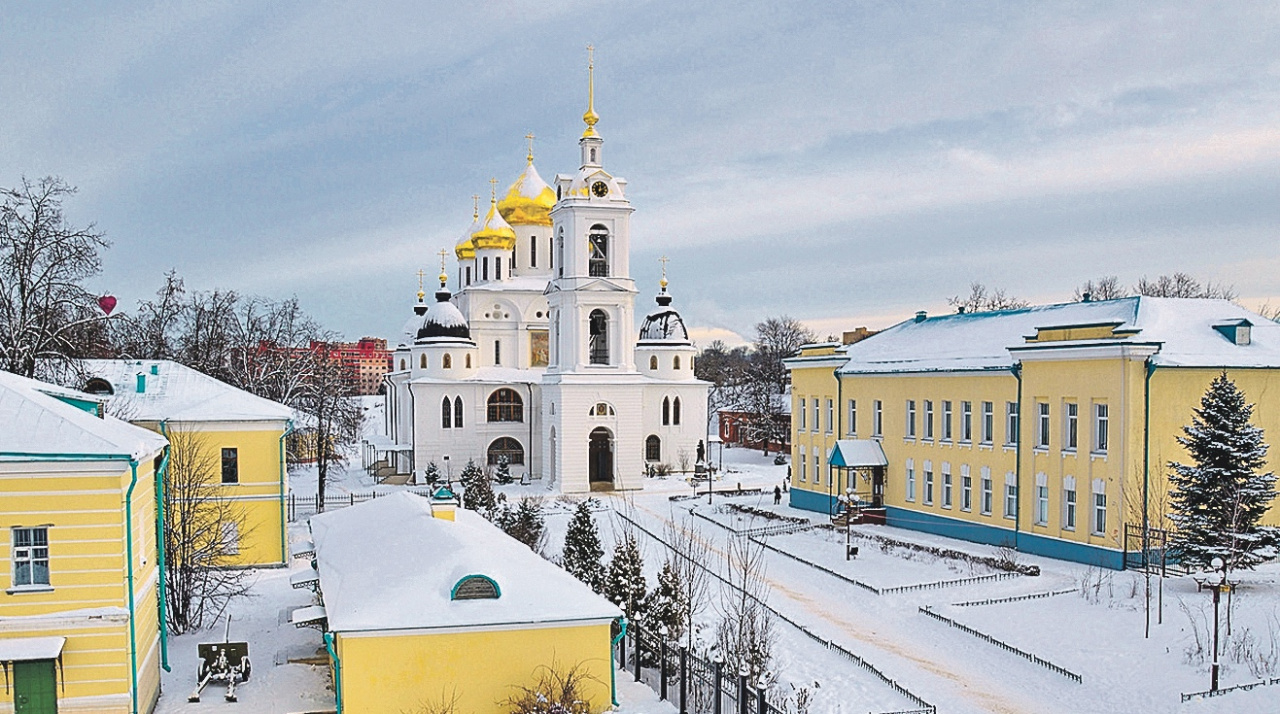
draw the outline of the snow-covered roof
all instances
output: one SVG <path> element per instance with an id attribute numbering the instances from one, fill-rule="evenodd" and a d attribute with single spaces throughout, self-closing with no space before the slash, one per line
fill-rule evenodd
<path id="1" fill-rule="evenodd" d="M 0 431 L 0 452 L 15 452 L 33 455 L 37 461 L 41 455 L 50 456 L 72 454 L 139 459 L 147 457 L 161 450 L 167 443 L 163 436 L 109 416 L 99 417 L 51 395 L 58 394 L 83 401 L 93 401 L 95 397 L 5 372 L 0 372 L 0 424 L 6 425 Z"/>
<path id="2" fill-rule="evenodd" d="M 459 508 L 453 521 L 432 517 L 430 500 L 404 491 L 350 507 L 313 516 L 310 521 L 324 603 L 330 629 L 337 632 L 448 628 L 482 625 L 509 626 L 538 623 L 609 620 L 621 615 L 620 610 L 579 581 L 474 513 Z M 452 600 L 453 589 L 464 577 L 482 575 L 497 583 L 499 598 Z"/>
<path id="3" fill-rule="evenodd" d="M 85 360 L 83 364 L 87 373 L 110 382 L 114 392 L 109 401 L 132 421 L 284 421 L 295 417 L 291 408 L 232 386 L 182 364 L 167 360 Z M 138 393 L 137 386 L 139 372 L 145 376 L 145 391 Z"/>
<path id="4" fill-rule="evenodd" d="M 1010 368 L 1017 357 L 1012 352 L 1046 347 L 1091 346 L 1110 344 L 1145 344 L 1159 346 L 1152 360 L 1159 366 L 1280 367 L 1280 325 L 1226 300 L 1134 297 L 1106 301 L 1066 303 L 1000 311 L 956 314 L 903 321 L 871 337 L 840 349 L 848 359 L 840 373 L 876 373 L 1001 370 Z M 1111 337 L 1055 342 L 1028 342 L 1039 330 L 1102 325 L 1115 327 Z M 1235 319 L 1248 319 L 1253 325 L 1250 345 L 1236 345 L 1213 327 Z"/>

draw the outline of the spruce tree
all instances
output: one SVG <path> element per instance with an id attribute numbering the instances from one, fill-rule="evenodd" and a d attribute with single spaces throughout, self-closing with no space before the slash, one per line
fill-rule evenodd
<path id="1" fill-rule="evenodd" d="M 633 535 L 627 534 L 616 545 L 608 570 L 605 587 L 605 596 L 621 608 L 628 620 L 634 620 L 643 612 L 647 594 L 647 584 L 643 571 L 643 563 L 637 541 Z"/>
<path id="2" fill-rule="evenodd" d="M 534 496 L 524 496 L 514 510 L 504 506 L 495 521 L 504 532 L 526 545 L 536 552 L 541 552 L 546 539 L 546 531 L 541 498 Z"/>
<path id="3" fill-rule="evenodd" d="M 596 526 L 587 503 L 584 501 L 579 503 L 567 529 L 561 564 L 565 570 L 597 592 L 603 591 L 605 573 L 603 564 L 604 553 Z"/>
<path id="4" fill-rule="evenodd" d="M 1227 572 L 1239 568 L 1249 568 L 1276 554 L 1278 528 L 1257 525 L 1276 496 L 1274 472 L 1261 473 L 1268 448 L 1264 442 L 1262 430 L 1249 422 L 1254 408 L 1224 372 L 1214 379 L 1194 413 L 1191 425 L 1183 428 L 1184 435 L 1177 439 L 1191 457 L 1192 464 L 1170 463 L 1173 492 L 1170 497 L 1172 510 L 1170 517 L 1176 528 L 1170 539 L 1170 550 L 1185 563 L 1207 566 L 1214 557 L 1222 558 Z"/>
<path id="5" fill-rule="evenodd" d="M 424 476 L 428 485 L 433 485 L 440 480 L 440 474 L 439 469 L 435 462 L 429 462 L 426 468 Z"/>
<path id="6" fill-rule="evenodd" d="M 684 615 L 686 608 L 685 597 L 679 576 L 679 570 L 672 561 L 667 560 L 660 571 L 655 587 L 645 602 L 645 623 L 653 628 L 666 626 L 668 640 L 679 641 L 683 635 L 684 623 Z"/>
<path id="7" fill-rule="evenodd" d="M 510 471 L 509 459 L 505 456 L 499 458 L 495 474 L 495 478 L 497 483 L 505 485 L 515 482 Z"/>
<path id="8" fill-rule="evenodd" d="M 491 516 L 496 508 L 497 504 L 494 492 L 488 475 L 475 464 L 473 460 L 469 460 L 460 477 L 463 488 L 462 504 L 464 508 L 482 513 L 487 517 Z"/>

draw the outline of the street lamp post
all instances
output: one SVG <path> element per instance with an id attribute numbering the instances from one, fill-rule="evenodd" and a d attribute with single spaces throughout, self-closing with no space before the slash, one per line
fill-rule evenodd
<path id="1" fill-rule="evenodd" d="M 846 532 L 846 561 L 850 561 L 852 552 L 851 549 L 851 526 L 854 492 L 853 488 L 850 485 L 847 489 L 845 520 Z"/>
<path id="2" fill-rule="evenodd" d="M 1219 573 L 1218 582 L 1210 582 L 1208 578 L 1203 581 L 1197 578 L 1198 585 L 1202 588 L 1208 588 L 1213 594 L 1214 615 L 1213 624 L 1213 643 L 1210 691 L 1215 692 L 1219 690 L 1219 676 L 1220 672 L 1219 653 L 1219 607 L 1222 592 L 1230 592 L 1233 586 L 1228 582 L 1225 564 L 1221 558 L 1215 556 L 1210 563 L 1211 567 Z"/>

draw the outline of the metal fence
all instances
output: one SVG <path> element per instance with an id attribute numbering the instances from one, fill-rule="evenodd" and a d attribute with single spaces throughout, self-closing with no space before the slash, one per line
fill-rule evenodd
<path id="1" fill-rule="evenodd" d="M 918 611 L 928 616 L 1005 650 L 1035 663 L 1078 683 L 1082 683 L 1082 676 L 1026 651 L 1017 648 L 989 635 L 934 612 L 927 606 L 921 606 Z"/>
<path id="2" fill-rule="evenodd" d="M 1181 702 L 1185 703 L 1193 699 L 1200 699 L 1211 698 L 1224 695 L 1238 691 L 1248 691 L 1261 686 L 1271 686 L 1280 684 L 1280 678 L 1270 678 L 1253 682 L 1212 690 L 1181 694 Z"/>
<path id="3" fill-rule="evenodd" d="M 432 489 L 428 487 L 416 487 L 384 492 L 370 491 L 341 494 L 326 494 L 323 505 L 323 509 L 317 509 L 317 496 L 301 496 L 291 493 L 287 497 L 286 505 L 288 521 L 293 522 L 324 510 L 331 510 L 351 506 L 404 490 L 422 496 L 430 496 Z"/>
<path id="4" fill-rule="evenodd" d="M 1069 588 L 1065 589 L 996 598 L 989 598 L 981 600 L 952 603 L 953 607 L 983 606 L 987 605 L 1000 604 L 1052 597 L 1080 592 L 1080 588 Z"/>
<path id="5" fill-rule="evenodd" d="M 632 676 L 638 682 L 643 682 L 657 693 L 660 699 L 671 701 L 684 714 L 786 714 L 770 701 L 767 684 L 745 673 L 729 672 L 723 662 L 708 660 L 680 645 L 669 643 L 665 639 L 636 625 L 631 625 L 625 638 L 620 640 L 615 654 L 621 676 Z"/>

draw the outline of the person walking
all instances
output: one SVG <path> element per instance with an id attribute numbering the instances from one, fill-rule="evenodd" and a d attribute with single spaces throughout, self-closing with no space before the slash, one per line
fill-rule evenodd
<path id="1" fill-rule="evenodd" d="M 780 486 L 775 485 L 773 494 L 774 498 L 774 505 L 779 505 L 781 501 L 782 491 Z"/>

